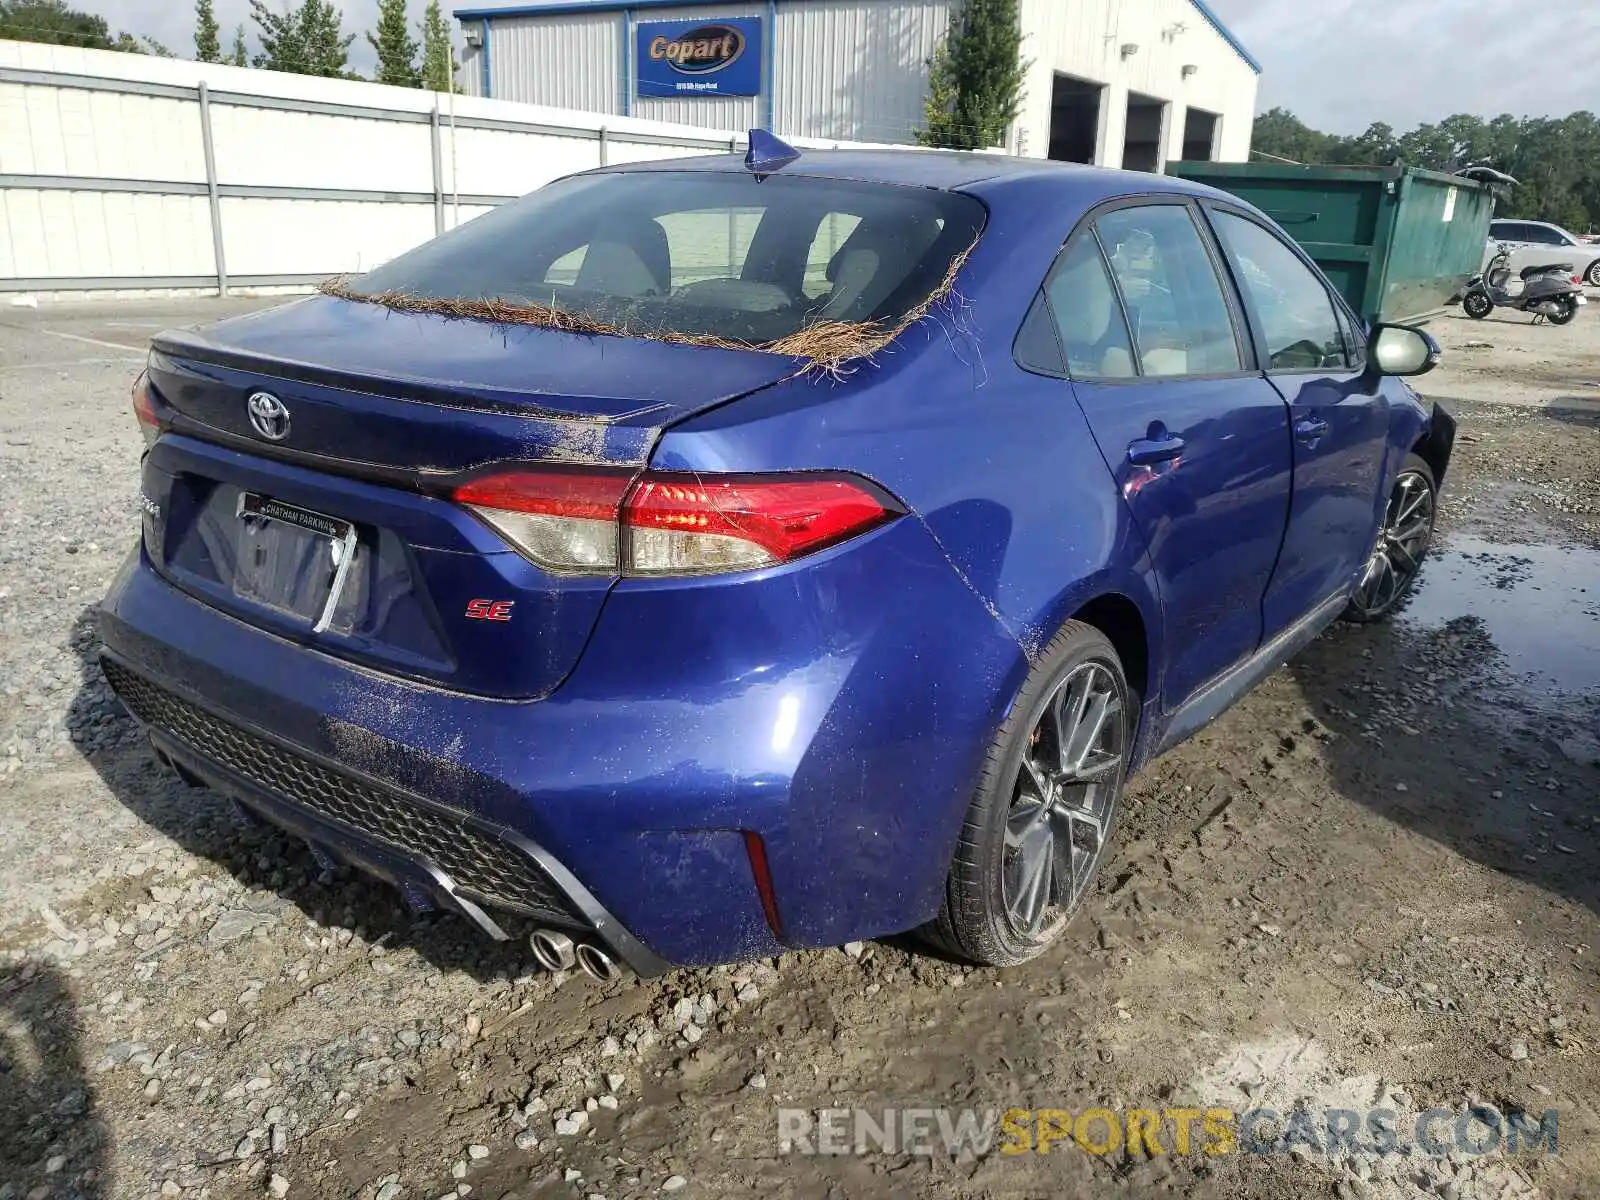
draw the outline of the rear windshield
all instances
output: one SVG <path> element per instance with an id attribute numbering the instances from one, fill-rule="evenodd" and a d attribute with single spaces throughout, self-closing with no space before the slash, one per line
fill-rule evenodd
<path id="1" fill-rule="evenodd" d="M 941 287 L 954 260 L 972 244 L 983 222 L 984 208 L 972 197 L 940 190 L 814 178 L 695 172 L 593 174 L 563 180 L 499 208 L 346 284 L 350 292 L 444 301 L 493 300 L 571 314 L 576 327 L 595 326 L 647 336 L 704 336 L 754 344 L 773 342 L 824 322 L 898 324 Z"/>

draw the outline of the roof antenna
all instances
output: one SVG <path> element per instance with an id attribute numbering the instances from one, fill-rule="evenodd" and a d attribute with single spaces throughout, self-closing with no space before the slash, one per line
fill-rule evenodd
<path id="1" fill-rule="evenodd" d="M 754 175 L 758 182 L 768 175 L 784 168 L 800 158 L 802 153 L 768 131 L 761 129 L 749 129 L 748 134 L 748 147 L 743 166 Z"/>

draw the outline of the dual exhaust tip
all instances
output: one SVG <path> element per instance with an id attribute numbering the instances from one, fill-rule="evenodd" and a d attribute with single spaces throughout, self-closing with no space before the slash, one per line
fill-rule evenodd
<path id="1" fill-rule="evenodd" d="M 620 978 L 623 972 L 622 965 L 598 944 L 588 941 L 576 941 L 569 935 L 557 930 L 540 928 L 530 934 L 530 949 L 541 965 L 552 972 L 570 970 L 576 967 L 592 979 L 602 983 L 612 982 Z"/>

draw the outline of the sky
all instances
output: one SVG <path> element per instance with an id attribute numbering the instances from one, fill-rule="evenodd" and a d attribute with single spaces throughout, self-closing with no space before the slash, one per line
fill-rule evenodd
<path id="1" fill-rule="evenodd" d="M 1263 65 L 1258 108 L 1287 107 L 1312 127 L 1335 133 L 1358 133 L 1374 121 L 1385 121 L 1400 131 L 1462 111 L 1489 117 L 1508 111 L 1516 115 L 1562 115 L 1580 108 L 1600 112 L 1600 0 L 1556 0 L 1552 3 L 1509 3 L 1505 0 L 1209 0 L 1210 5 Z M 186 0 L 76 0 L 76 6 L 104 15 L 113 29 L 154 37 L 181 54 L 192 54 L 193 8 Z M 350 51 L 353 68 L 370 73 L 374 57 L 362 34 L 374 24 L 377 0 L 344 0 L 345 29 L 359 34 Z M 249 20 L 249 0 L 214 0 L 225 48 L 231 44 L 233 26 Z M 417 19 L 426 0 L 408 0 Z M 444 0 L 446 14 L 465 0 Z"/>
<path id="2" fill-rule="evenodd" d="M 1600 112 L 1600 1 L 1586 0 L 1522 3 L 1499 0 L 1209 0 L 1209 5 L 1262 65 L 1258 111 L 1282 105 L 1314 128 L 1333 133 L 1357 133 L 1379 120 L 1401 131 L 1460 112 L 1490 117 L 1503 113 L 1563 116 L 1578 109 Z"/>

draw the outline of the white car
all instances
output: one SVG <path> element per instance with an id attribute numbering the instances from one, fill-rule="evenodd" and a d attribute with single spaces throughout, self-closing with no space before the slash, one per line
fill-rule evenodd
<path id="1" fill-rule="evenodd" d="M 1514 274 L 1527 267 L 1552 263 L 1571 263 L 1574 273 L 1591 286 L 1600 287 L 1600 244 L 1585 243 L 1561 227 L 1545 222 L 1498 219 L 1491 221 L 1487 255 L 1493 255 L 1495 243 L 1505 244 L 1511 251 L 1510 266 Z"/>

